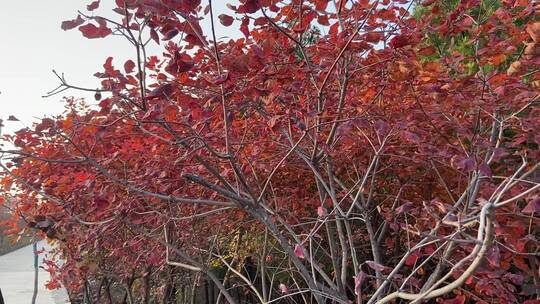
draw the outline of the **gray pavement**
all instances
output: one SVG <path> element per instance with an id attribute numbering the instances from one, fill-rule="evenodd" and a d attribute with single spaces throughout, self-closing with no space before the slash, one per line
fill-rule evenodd
<path id="1" fill-rule="evenodd" d="M 4 298 L 5 304 L 30 304 L 32 300 L 34 276 L 33 257 L 32 244 L 7 254 L 0 257 L 0 287 Z M 39 286 L 36 304 L 60 304 L 69 303 L 67 292 L 63 289 L 55 290 L 47 290 L 44 285 L 49 279 L 49 273 L 40 268 L 38 275 Z M 38 250 L 51 248 L 44 242 L 38 243 Z M 44 252 L 39 255 L 40 266 L 45 253 Z"/>

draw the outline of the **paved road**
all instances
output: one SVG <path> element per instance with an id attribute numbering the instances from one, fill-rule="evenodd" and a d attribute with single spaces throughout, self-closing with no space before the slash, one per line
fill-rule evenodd
<path id="1" fill-rule="evenodd" d="M 34 276 L 33 257 L 32 246 L 30 245 L 7 254 L 0 257 L 0 287 L 6 304 L 30 304 L 32 300 Z M 39 283 L 38 294 L 36 304 L 60 304 L 69 303 L 67 292 L 63 289 L 51 291 L 46 289 L 44 285 L 49 278 L 49 273 L 40 268 L 38 275 Z M 37 247 L 40 251 L 44 246 L 46 250 L 48 247 L 45 242 L 40 242 Z M 40 264 L 45 253 L 41 253 L 39 258 Z"/>

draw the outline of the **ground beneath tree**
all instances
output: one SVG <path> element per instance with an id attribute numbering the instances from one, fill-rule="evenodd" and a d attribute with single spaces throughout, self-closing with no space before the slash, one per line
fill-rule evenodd
<path id="1" fill-rule="evenodd" d="M 6 304 L 20 304 L 31 303 L 33 291 L 34 274 L 32 245 L 14 251 L 0 257 L 0 287 Z M 38 274 L 39 284 L 38 294 L 36 303 L 43 304 L 54 304 L 69 303 L 67 292 L 63 289 L 51 291 L 44 287 L 45 282 L 49 280 L 49 274 L 41 268 Z M 38 244 L 38 250 L 45 248 L 46 250 L 50 247 L 43 241 Z M 41 253 L 39 257 L 40 266 L 45 253 Z"/>

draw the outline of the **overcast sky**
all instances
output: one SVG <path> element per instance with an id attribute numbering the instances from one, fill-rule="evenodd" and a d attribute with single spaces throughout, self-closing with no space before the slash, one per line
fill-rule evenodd
<path id="1" fill-rule="evenodd" d="M 98 87 L 98 80 L 91 75 L 98 71 L 102 71 L 102 65 L 108 56 L 113 56 L 115 66 L 121 67 L 126 59 L 134 57 L 134 49 L 126 40 L 115 36 L 110 36 L 104 39 L 85 39 L 77 29 L 66 31 L 61 30 L 60 25 L 62 21 L 76 18 L 77 10 L 84 11 L 90 0 L 33 0 L 31 1 L 2 1 L 0 16 L 1 23 L 0 34 L 2 41 L 0 48 L 0 118 L 4 119 L 3 133 L 14 131 L 29 125 L 38 117 L 57 114 L 63 111 L 61 100 L 62 95 L 46 98 L 40 97 L 58 85 L 58 81 L 52 73 L 52 69 L 65 73 L 66 79 L 73 84 L 85 87 L 94 88 Z M 216 19 L 216 33 L 217 37 L 230 36 L 238 37 L 238 23 L 229 28 L 223 28 Z M 111 10 L 115 0 L 102 0 L 100 8 L 97 13 L 118 18 Z M 216 16 L 222 13 L 233 14 L 225 6 L 225 2 L 237 2 L 220 0 L 214 2 Z M 91 97 L 91 94 L 75 91 L 65 91 L 63 96 Z M 21 122 L 6 121 L 9 115 L 15 115 Z"/>

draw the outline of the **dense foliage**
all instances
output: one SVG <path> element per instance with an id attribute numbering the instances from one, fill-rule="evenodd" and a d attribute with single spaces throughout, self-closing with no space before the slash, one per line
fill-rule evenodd
<path id="1" fill-rule="evenodd" d="M 64 30 L 76 28 L 89 39 L 121 35 L 135 47 L 137 57 L 122 63 L 107 57 L 102 70 L 94 75 L 102 80 L 99 90 L 81 88 L 59 76 L 60 85 L 53 94 L 75 89 L 95 92 L 96 102 L 65 98 L 66 112 L 4 137 L 1 183 L 5 198 L 15 205 L 11 233 L 36 227 L 55 243 L 61 264 L 48 263 L 53 288 L 61 282 L 72 292 L 101 303 L 108 297 L 102 288 L 114 283 L 125 287 L 124 301 L 131 303 L 168 303 L 189 298 L 186 287 L 209 281 L 221 292 L 216 302 L 237 303 L 233 290 L 240 288 L 256 303 L 371 303 L 436 301 L 443 303 L 540 303 L 539 252 L 540 173 L 540 112 L 538 91 L 540 87 L 540 29 L 533 1 L 525 0 L 427 0 L 417 3 L 405 0 L 244 0 L 229 6 L 229 14 L 217 14 L 210 1 L 180 0 L 116 0 L 117 21 L 97 15 L 99 0 L 88 5 L 88 13 L 61 24 Z M 241 30 L 242 39 L 219 39 L 217 24 Z M 163 56 L 146 56 L 147 45 L 161 45 Z M 16 224 L 22 217 L 29 224 L 23 228 Z"/>

